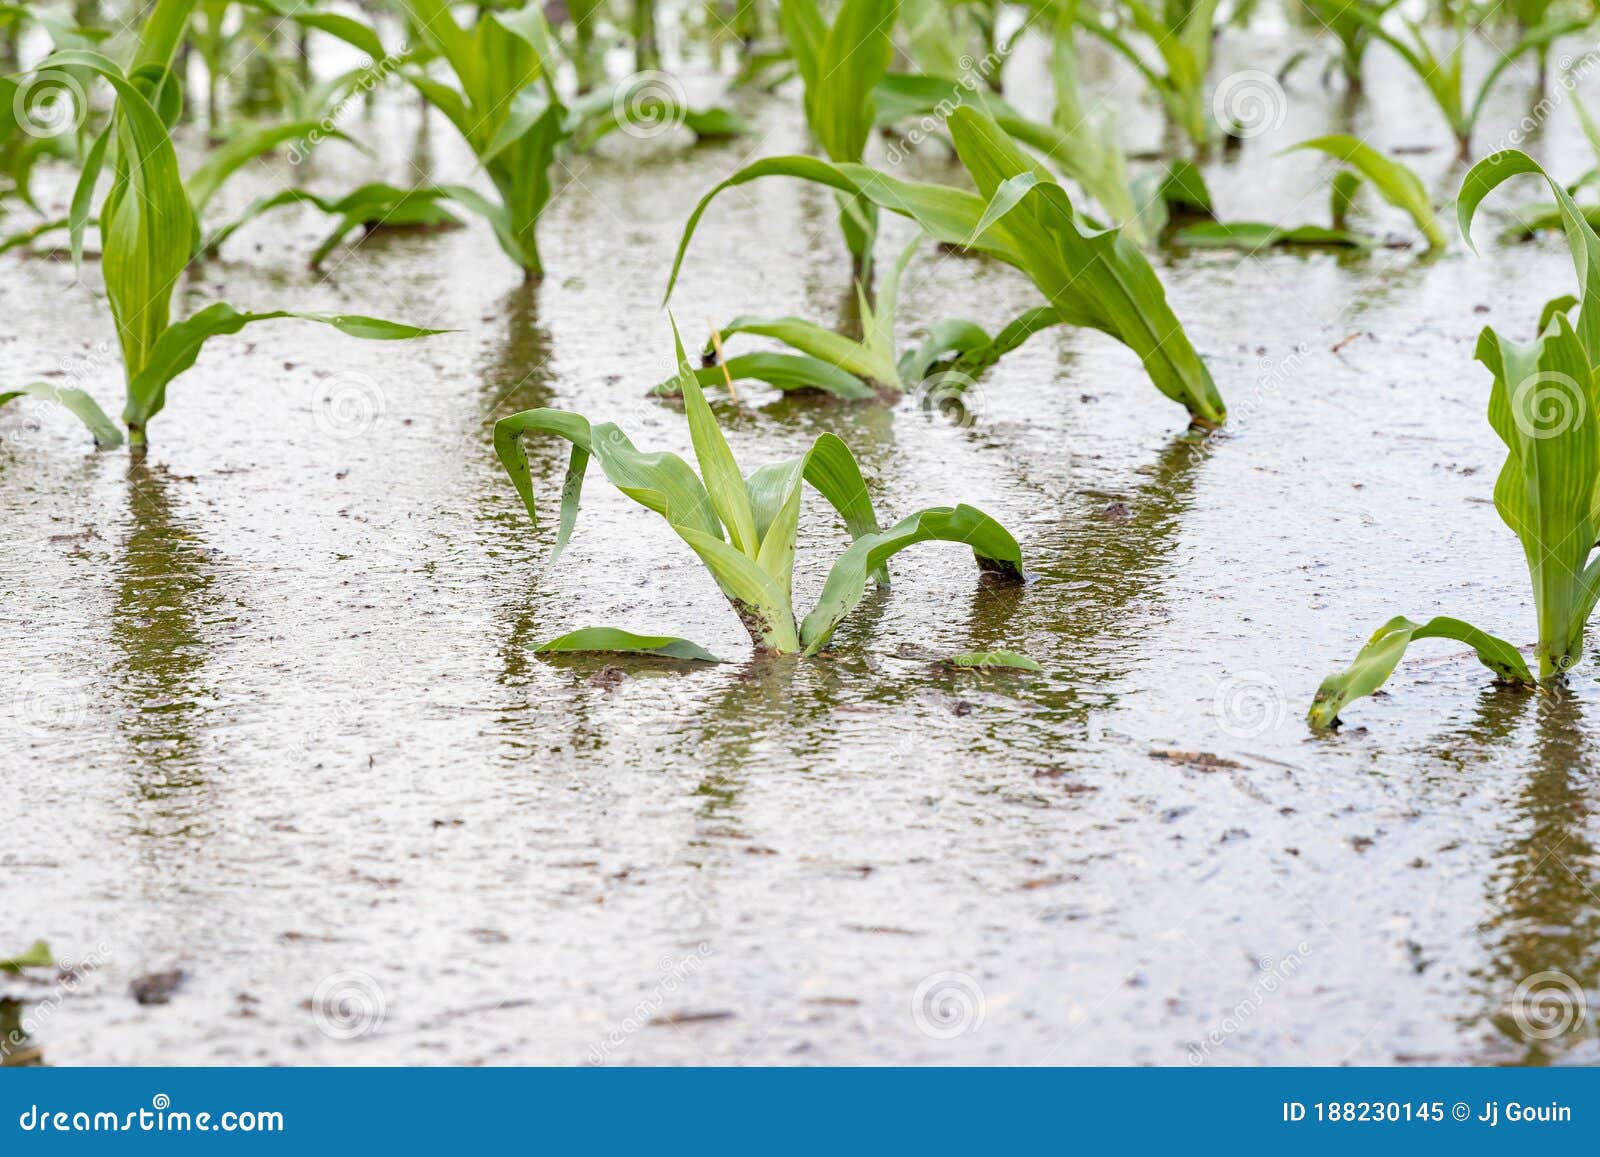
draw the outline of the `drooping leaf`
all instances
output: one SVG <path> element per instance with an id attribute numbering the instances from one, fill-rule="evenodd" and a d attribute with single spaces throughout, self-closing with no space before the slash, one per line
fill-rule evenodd
<path id="1" fill-rule="evenodd" d="M 59 404 L 81 420 L 92 434 L 97 448 L 107 448 L 120 445 L 123 439 L 120 430 L 98 405 L 91 396 L 79 388 L 58 386 L 44 383 L 32 383 L 17 389 L 0 392 L 0 407 L 19 397 L 29 397 Z"/>
<path id="2" fill-rule="evenodd" d="M 816 606 L 805 618 L 799 634 L 807 655 L 813 655 L 824 647 L 837 627 L 861 599 L 869 573 L 885 565 L 895 553 L 923 541 L 938 540 L 964 543 L 970 547 L 980 568 L 1018 582 L 1023 578 L 1020 550 L 1014 539 L 998 522 L 971 506 L 931 508 L 910 516 L 885 531 L 858 538 L 832 567 Z"/>
<path id="3" fill-rule="evenodd" d="M 1325 679 L 1316 693 L 1308 714 L 1308 721 L 1313 729 L 1320 730 L 1332 726 L 1343 708 L 1356 699 L 1370 695 L 1386 682 L 1410 644 L 1421 639 L 1438 638 L 1452 639 L 1472 646 L 1480 661 L 1502 681 L 1533 686 L 1533 678 L 1515 647 L 1461 620 L 1447 617 L 1436 617 L 1421 625 L 1401 616 L 1387 622 L 1375 632 L 1348 668 Z"/>
<path id="4" fill-rule="evenodd" d="M 402 340 L 440 333 L 445 331 L 420 328 L 362 315 L 333 315 L 285 310 L 244 313 L 225 303 L 213 303 L 187 319 L 168 326 L 159 335 L 142 368 L 128 381 L 128 401 L 124 416 L 131 426 L 142 427 L 164 407 L 166 388 L 171 381 L 193 365 L 204 343 L 212 337 L 236 333 L 247 324 L 282 318 L 293 318 L 329 325 L 350 336 L 370 340 Z"/>
<path id="5" fill-rule="evenodd" d="M 1303 141 L 1286 151 L 1310 149 L 1323 152 L 1359 172 L 1388 203 L 1407 213 L 1433 249 L 1444 248 L 1447 240 L 1425 188 L 1416 173 L 1403 163 L 1386 156 L 1354 137 L 1344 134 L 1333 134 Z"/>

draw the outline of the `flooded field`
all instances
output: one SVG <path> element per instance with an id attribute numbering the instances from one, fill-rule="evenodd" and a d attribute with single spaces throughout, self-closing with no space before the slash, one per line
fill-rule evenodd
<path id="1" fill-rule="evenodd" d="M 375 234 L 307 270 L 324 221 L 299 209 L 257 219 L 184 282 L 183 303 L 370 313 L 451 331 L 420 342 L 356 343 L 315 327 L 275 322 L 213 344 L 173 390 L 146 456 L 86 452 L 83 430 L 63 412 L 19 401 L 0 413 L 0 735 L 0 951 L 46 938 L 66 975 L 7 981 L 0 1027 L 47 1064 L 1596 1064 L 1596 1029 L 1560 1001 L 1600 996 L 1600 668 L 1587 656 L 1559 694 L 1499 689 L 1460 644 L 1418 644 L 1382 695 L 1352 704 L 1340 731 L 1313 736 L 1303 718 L 1314 690 L 1387 617 L 1453 614 L 1530 644 L 1535 621 L 1522 551 L 1491 505 L 1504 448 L 1484 419 L 1490 377 L 1471 357 L 1482 325 L 1529 338 L 1542 303 L 1575 285 L 1562 241 L 1498 242 L 1510 209 L 1545 193 L 1520 181 L 1486 203 L 1471 251 L 1153 252 L 1170 301 L 1230 404 L 1228 427 L 1198 439 L 1125 348 L 1089 330 L 1053 328 L 999 362 L 964 397 L 853 404 L 745 387 L 716 410 L 744 467 L 794 456 L 829 429 L 855 450 L 886 522 L 936 502 L 978 505 L 1016 534 L 1030 579 L 1021 588 L 984 582 L 963 548 L 932 543 L 906 553 L 817 659 L 753 657 L 744 631 L 691 552 L 652 515 L 592 477 L 571 546 L 547 567 L 566 444 L 529 441 L 549 524 L 533 530 L 489 443 L 495 419 L 541 405 L 617 421 L 641 448 L 691 453 L 681 404 L 647 395 L 673 368 L 662 294 L 683 223 L 701 194 L 745 160 L 809 147 L 796 100 L 745 91 L 728 98 L 756 132 L 696 148 L 684 132 L 608 140 L 564 166 L 541 232 L 546 281 L 526 286 L 484 225 Z M 796 314 L 832 324 L 850 305 L 849 267 L 826 190 L 772 179 L 722 195 L 692 243 L 672 309 L 689 342 L 736 314 Z M 1318 132 L 1348 131 L 1403 154 L 1446 210 L 1466 169 L 1392 54 L 1373 51 L 1361 100 L 1297 69 L 1284 122 L 1202 165 L 1222 217 L 1323 220 L 1329 159 L 1277 151 Z M 0 351 L 16 380 L 68 373 L 111 408 L 122 377 L 97 265 L 11 253 L 2 257 Z M 476 181 L 471 154 L 397 89 L 352 121 L 374 158 L 328 140 L 291 174 L 296 183 Z M 1014 269 L 926 246 L 903 281 L 901 335 L 948 316 L 998 326 L 1036 301 Z M 693 667 L 622 657 L 536 659 L 530 646 L 594 624 L 689 637 L 730 662 Z M 1086 53 L 1085 74 L 1114 91 L 1132 150 L 1161 145 L 1158 109 L 1104 56 Z M 846 537 L 819 501 L 802 521 L 795 602 L 807 608 Z M 1570 108 L 1558 107 L 1522 147 L 1569 181 L 1588 155 Z M 1536 99 L 1525 60 L 1487 106 L 1478 154 L 1507 139 Z M 1300 42 L 1271 30 L 1221 39 L 1219 71 L 1281 64 Z M 1047 98 L 1047 45 L 1024 42 L 1007 66 L 1007 93 L 1022 108 Z M 946 656 L 1001 647 L 1031 655 L 1043 673 L 952 671 Z M 291 178 L 280 157 L 225 190 L 229 211 Z M 920 147 L 904 175 L 961 181 L 937 140 Z M 1404 235 L 1404 220 L 1368 195 L 1356 208 L 1363 228 Z M 1553 972 L 1582 986 L 1528 1016 Z M 66 169 L 38 176 L 57 211 L 72 195 Z M 723 78 L 689 63 L 690 92 L 717 99 Z M 912 234 L 886 218 L 884 254 Z"/>

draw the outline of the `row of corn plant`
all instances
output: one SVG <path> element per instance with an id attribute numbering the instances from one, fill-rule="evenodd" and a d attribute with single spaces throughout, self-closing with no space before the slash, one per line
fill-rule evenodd
<path id="1" fill-rule="evenodd" d="M 1164 289 L 1141 248 L 1115 229 L 1100 229 L 1081 221 L 1065 189 L 1011 140 L 993 119 L 972 108 L 957 108 L 945 122 L 958 156 L 977 192 L 901 179 L 862 164 L 837 164 L 806 156 L 769 157 L 740 169 L 703 196 L 685 226 L 668 284 L 669 299 L 694 234 L 711 201 L 724 191 L 772 175 L 815 182 L 911 219 L 938 242 L 993 257 L 1026 273 L 1045 301 L 1002 332 L 1015 341 L 1048 325 L 1063 324 L 1100 330 L 1133 350 L 1156 389 L 1186 408 L 1194 424 L 1213 427 L 1225 421 L 1226 409 L 1209 372 L 1167 302 Z M 927 364 L 972 353 L 976 326 L 950 327 L 951 348 L 924 353 Z M 985 340 L 980 347 L 992 353 L 999 338 Z"/>

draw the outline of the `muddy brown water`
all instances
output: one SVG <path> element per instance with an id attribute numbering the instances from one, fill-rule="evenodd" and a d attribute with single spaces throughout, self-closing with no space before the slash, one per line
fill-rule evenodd
<path id="1" fill-rule="evenodd" d="M 88 455 L 72 421 L 33 404 L 0 413 L 1 781 L 0 952 L 45 937 L 73 977 L 5 982 L 7 1034 L 49 1063 L 1593 1063 L 1600 960 L 1596 663 L 1587 657 L 1559 698 L 1504 693 L 1450 643 L 1419 646 L 1382 696 L 1349 708 L 1342 733 L 1313 739 L 1302 718 L 1315 685 L 1389 615 L 1453 613 L 1526 643 L 1534 621 L 1521 551 L 1489 503 L 1503 451 L 1484 419 L 1489 378 L 1470 358 L 1483 323 L 1526 337 L 1543 302 L 1575 282 L 1559 240 L 1509 247 L 1492 239 L 1512 203 L 1541 198 L 1531 181 L 1496 195 L 1470 252 L 1158 256 L 1171 299 L 1232 407 L 1229 431 L 1198 454 L 1126 350 L 1085 331 L 1044 334 L 986 375 L 955 417 L 919 403 L 854 407 L 747 390 L 722 417 L 747 470 L 836 430 L 859 454 L 885 519 L 937 502 L 978 504 L 1015 531 L 1034 579 L 1020 591 L 981 584 L 967 552 L 932 543 L 903 554 L 818 661 L 752 660 L 739 624 L 691 554 L 654 518 L 592 477 L 572 547 L 553 569 L 488 447 L 494 418 L 540 404 L 618 420 L 639 445 L 689 451 L 680 411 L 643 396 L 672 360 L 660 295 L 680 226 L 698 194 L 747 156 L 803 146 L 795 101 L 741 97 L 759 137 L 695 150 L 680 135 L 610 142 L 571 163 L 542 231 L 549 280 L 525 289 L 484 228 L 375 236 L 308 273 L 321 221 L 293 213 L 258 221 L 187 282 L 183 303 L 364 311 L 453 330 L 426 343 L 368 344 L 281 322 L 216 341 L 174 389 L 142 466 L 122 452 Z M 770 181 L 723 198 L 696 239 L 674 310 L 688 331 L 744 311 L 836 318 L 848 288 L 829 195 Z M 1318 132 L 1350 129 L 1387 146 L 1433 146 L 1408 158 L 1443 202 L 1460 182 L 1444 131 L 1411 80 L 1374 48 L 1369 97 L 1354 105 L 1301 71 L 1284 122 L 1205 168 L 1225 217 L 1324 221 L 1327 161 L 1276 150 Z M 121 387 L 97 269 L 8 255 L 0 285 L 7 378 L 81 381 L 110 408 Z M 360 115 L 375 161 L 325 143 L 304 166 L 262 165 L 226 192 L 228 209 L 288 179 L 338 189 L 358 177 L 466 179 L 472 167 L 441 121 L 420 130 L 414 101 L 395 97 Z M 901 334 L 950 315 L 996 325 L 1035 301 L 1012 271 L 927 250 L 906 276 Z M 528 646 L 594 623 L 686 636 L 733 661 L 692 671 L 622 660 L 543 663 Z M 843 539 L 813 501 L 803 526 L 796 604 L 807 608 Z M 1566 180 L 1588 166 L 1570 107 L 1526 142 Z M 1044 675 L 951 674 L 933 659 L 1002 645 L 1034 656 Z M 1124 75 L 1097 64 L 1136 148 L 1160 143 L 1155 113 Z M 1531 68 L 1515 68 L 1480 129 L 1480 153 L 1511 131 L 1530 103 Z M 1292 40 L 1228 37 L 1217 74 L 1287 57 Z M 1017 100 L 1045 100 L 1040 45 L 1010 65 Z M 535 474 L 553 513 L 565 448 L 536 443 Z M 173 970 L 185 974 L 163 1003 L 137 1003 L 131 984 Z M 1403 235 L 1407 224 L 1366 196 L 1361 224 Z M 956 180 L 933 143 L 915 170 Z"/>

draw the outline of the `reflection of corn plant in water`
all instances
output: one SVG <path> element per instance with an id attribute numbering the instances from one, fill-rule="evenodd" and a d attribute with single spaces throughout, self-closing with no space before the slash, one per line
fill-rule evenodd
<path id="1" fill-rule="evenodd" d="M 1494 374 L 1488 417 L 1509 452 L 1494 489 L 1496 509 L 1521 541 L 1532 580 L 1538 630 L 1538 681 L 1558 679 L 1574 666 L 1582 654 L 1584 629 L 1600 598 L 1600 558 L 1594 555 L 1600 536 L 1600 342 L 1600 240 L 1566 192 L 1523 153 L 1511 150 L 1483 160 L 1466 175 L 1457 206 L 1462 232 L 1468 237 L 1473 214 L 1486 194 L 1513 175 L 1532 174 L 1544 177 L 1564 213 L 1569 247 L 1580 278 L 1581 304 L 1569 295 L 1546 304 L 1536 340 L 1525 344 L 1510 342 L 1487 326 L 1480 335 L 1476 357 Z M 1349 701 L 1373 693 L 1385 682 L 1412 641 L 1443 637 L 1467 643 L 1502 682 L 1532 686 L 1536 680 L 1516 647 L 1456 618 L 1438 617 L 1422 625 L 1399 617 L 1380 626 L 1349 668 L 1324 680 L 1309 711 L 1313 728 L 1329 727 Z M 1576 325 L 1567 315 L 1577 305 Z"/>
<path id="2" fill-rule="evenodd" d="M 887 561 L 905 547 L 933 539 L 969 545 L 981 569 L 1015 581 L 1022 578 L 1020 551 L 1014 539 L 993 519 L 969 506 L 928 508 L 881 531 L 856 460 L 842 441 L 824 433 L 801 458 L 765 466 L 744 477 L 678 341 L 676 350 L 691 439 L 701 474 L 674 453 L 640 453 L 614 423 L 594 425 L 575 413 L 546 409 L 527 411 L 496 423 L 495 448 L 531 516 L 538 521 L 523 436 L 528 433 L 552 434 L 572 443 L 553 558 L 561 553 L 573 530 L 589 458 L 596 458 L 609 481 L 626 495 L 659 514 L 702 560 L 746 627 L 758 652 L 817 654 L 863 596 L 868 578 L 887 583 Z M 791 589 L 802 495 L 807 482 L 843 517 L 853 541 L 832 567 L 815 608 L 800 621 L 794 612 Z M 626 651 L 696 659 L 712 658 L 702 649 L 680 638 L 636 635 L 611 628 L 591 628 L 558 638 L 540 649 L 547 652 Z"/>
<path id="3" fill-rule="evenodd" d="M 901 180 L 860 164 L 832 164 L 805 156 L 769 157 L 739 170 L 704 196 L 687 222 L 668 285 L 669 297 L 693 233 L 711 200 L 722 191 L 765 176 L 795 177 L 823 184 L 911 218 L 939 242 L 992 256 L 1026 273 L 1047 300 L 990 339 L 977 326 L 949 323 L 951 346 L 920 351 L 919 360 L 930 366 L 948 357 L 996 356 L 1041 328 L 1059 323 L 1096 329 L 1116 339 L 1138 354 L 1151 380 L 1162 393 L 1184 405 L 1197 425 L 1221 425 L 1227 413 L 1210 375 L 1168 305 L 1162 285 L 1140 248 L 1116 230 L 1096 230 L 1080 221 L 1065 190 L 1010 139 L 990 117 L 964 107 L 953 112 L 945 121 L 962 163 L 978 188 L 976 194 L 952 187 Z"/>
<path id="4" fill-rule="evenodd" d="M 1378 239 L 1347 229 L 1347 216 L 1351 202 L 1365 180 L 1388 203 L 1406 212 L 1427 242 L 1429 251 L 1442 249 L 1448 242 L 1421 179 L 1407 166 L 1348 135 L 1336 134 L 1302 142 L 1285 151 L 1308 149 L 1327 153 L 1346 167 L 1335 172 L 1330 185 L 1330 225 L 1281 226 L 1257 222 L 1208 222 L 1179 230 L 1174 239 L 1178 244 L 1196 247 L 1229 247 L 1253 250 L 1269 246 L 1344 246 L 1369 249 L 1379 244 Z"/>

